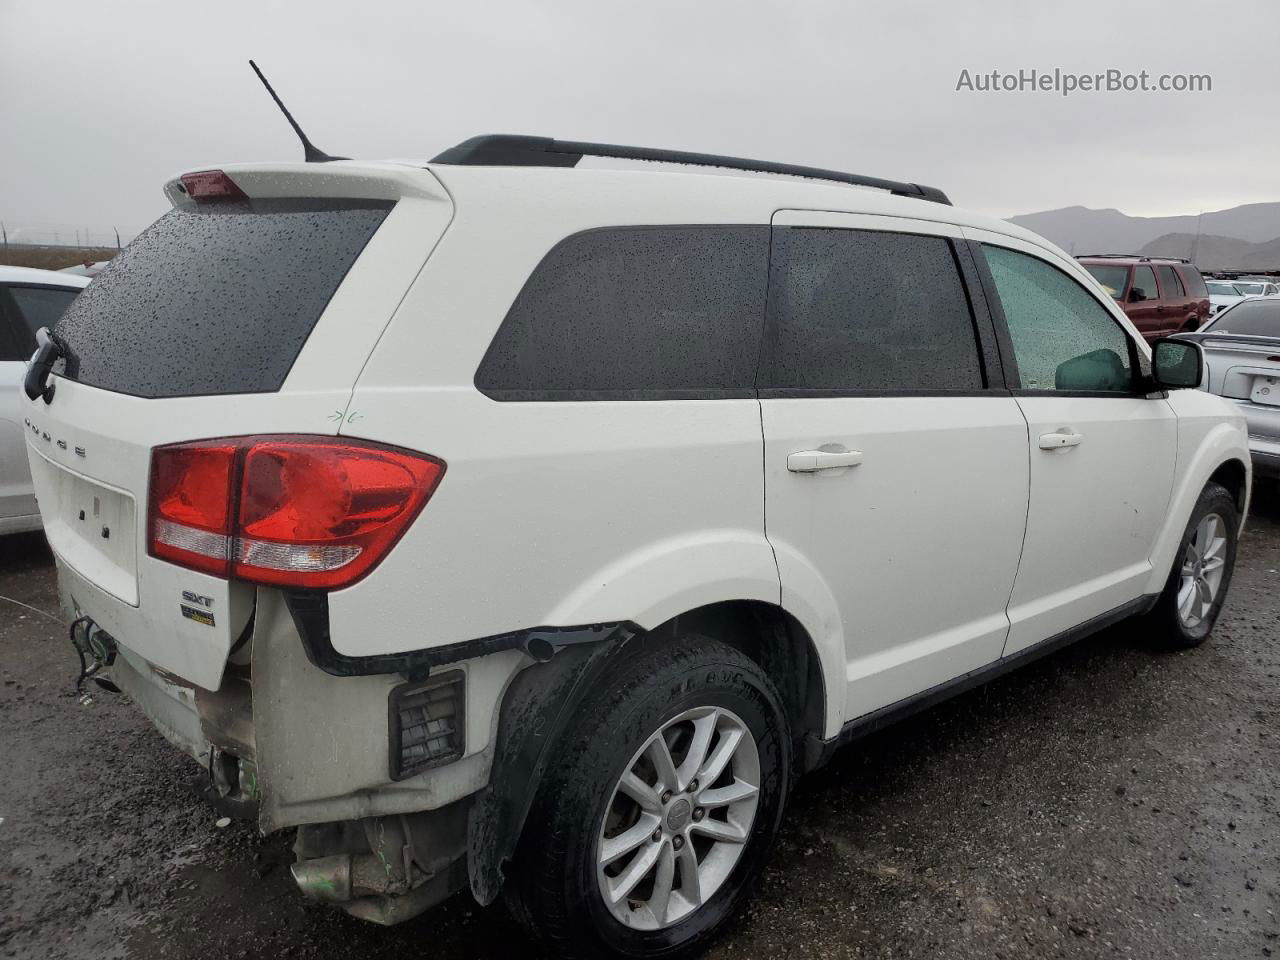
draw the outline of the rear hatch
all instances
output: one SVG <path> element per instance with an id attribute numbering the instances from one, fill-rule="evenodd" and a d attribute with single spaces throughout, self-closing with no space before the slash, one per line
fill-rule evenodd
<path id="1" fill-rule="evenodd" d="M 175 207 L 149 228 L 102 272 L 55 328 L 68 353 L 54 368 L 52 397 L 28 402 L 24 415 L 35 490 L 49 541 L 59 561 L 64 591 L 78 615 L 89 616 L 123 644 L 158 667 L 207 689 L 218 689 L 227 654 L 251 621 L 256 588 L 168 563 L 147 554 L 147 498 L 151 450 L 165 444 L 221 437 L 273 434 L 333 435 L 360 415 L 347 407 L 359 371 L 452 216 L 452 204 L 436 179 L 425 169 L 390 164 L 224 166 L 221 175 L 186 176 L 165 187 Z"/>

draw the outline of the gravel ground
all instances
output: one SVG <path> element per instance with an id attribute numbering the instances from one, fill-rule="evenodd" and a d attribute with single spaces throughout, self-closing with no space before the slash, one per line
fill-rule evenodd
<path id="1" fill-rule="evenodd" d="M 862 742 L 798 786 L 781 839 L 752 908 L 710 953 L 711 958 L 820 957 L 1265 957 L 1280 949 L 1280 728 L 1277 724 L 1280 498 L 1265 489 L 1243 544 L 1231 597 L 1213 640 L 1198 650 L 1170 655 L 1146 649 L 1123 625 Z M 56 613 L 54 570 L 41 537 L 0 539 L 0 956 L 29 958 L 346 957 L 534 957 L 502 908 L 480 909 L 464 896 L 411 923 L 386 930 L 303 904 L 288 875 L 288 837 L 261 838 L 244 823 L 218 830 L 214 813 L 191 794 L 196 767 L 169 747 L 130 705 L 106 693 L 84 706 L 70 693 L 75 661 Z"/>

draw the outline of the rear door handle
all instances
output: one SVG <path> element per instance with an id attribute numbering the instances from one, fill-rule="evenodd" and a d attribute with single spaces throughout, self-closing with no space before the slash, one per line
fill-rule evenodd
<path id="1" fill-rule="evenodd" d="M 1067 431 L 1042 434 L 1039 438 L 1039 448 L 1045 450 L 1054 450 L 1069 447 L 1078 446 L 1084 439 L 1081 434 Z"/>
<path id="2" fill-rule="evenodd" d="M 787 460 L 787 467 L 789 471 L 797 473 L 814 473 L 826 470 L 851 467 L 859 465 L 863 462 L 863 452 L 856 450 L 829 450 L 815 449 L 791 453 Z"/>

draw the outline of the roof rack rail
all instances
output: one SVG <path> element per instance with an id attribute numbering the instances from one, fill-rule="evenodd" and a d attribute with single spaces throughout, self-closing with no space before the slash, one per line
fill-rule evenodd
<path id="1" fill-rule="evenodd" d="M 714 167 L 818 179 L 880 189 L 898 196 L 912 197 L 950 205 L 950 201 L 942 191 L 925 185 L 895 181 L 819 168 L 701 153 L 574 141 L 564 141 L 543 137 L 512 135 L 486 135 L 471 138 L 439 154 L 430 162 L 442 164 L 480 166 L 524 166 L 573 167 L 585 156 Z"/>
<path id="2" fill-rule="evenodd" d="M 1189 264 L 1193 262 L 1189 258 L 1155 256 L 1135 254 L 1081 254 L 1075 255 L 1075 259 L 1130 259 L 1140 261 L 1167 261 Z"/>

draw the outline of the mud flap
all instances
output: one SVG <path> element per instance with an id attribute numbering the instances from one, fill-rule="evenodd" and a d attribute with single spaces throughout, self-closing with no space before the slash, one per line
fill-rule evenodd
<path id="1" fill-rule="evenodd" d="M 561 648 L 551 660 L 525 669 L 513 680 L 502 709 L 496 752 L 488 786 L 479 794 L 468 818 L 468 862 L 471 891 L 481 906 L 490 904 L 499 896 L 504 882 L 504 866 L 513 856 L 539 784 L 552 755 L 552 749 L 559 740 L 609 657 L 636 630 L 621 626 L 601 642 Z"/>

